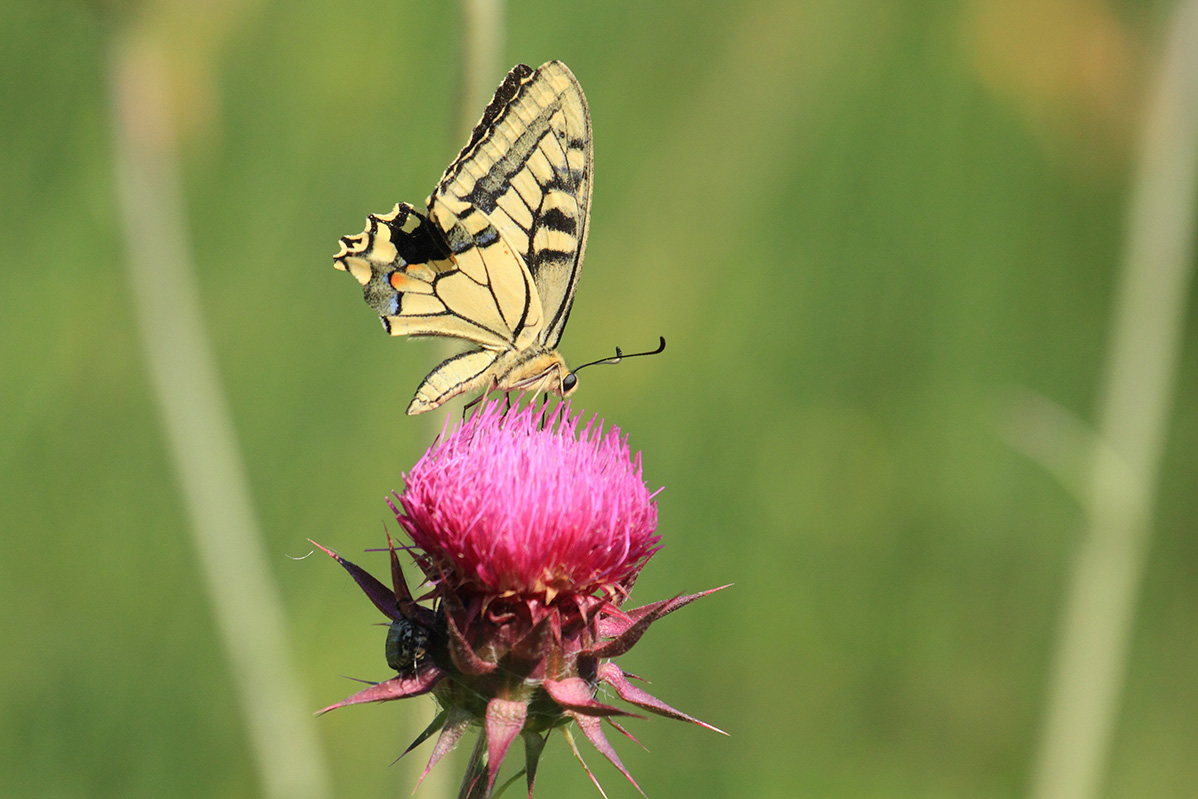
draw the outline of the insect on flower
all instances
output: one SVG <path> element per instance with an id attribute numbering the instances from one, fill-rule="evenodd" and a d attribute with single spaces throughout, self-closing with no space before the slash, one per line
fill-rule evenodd
<path id="1" fill-rule="evenodd" d="M 595 699 L 601 683 L 638 708 L 716 730 L 639 689 L 611 659 L 628 651 L 655 620 L 717 589 L 660 601 L 629 610 L 621 609 L 639 572 L 660 546 L 655 499 L 643 481 L 639 453 L 634 457 L 619 429 L 571 412 L 568 404 L 558 405 L 547 420 L 530 405 L 504 412 L 503 402 L 489 402 L 467 420 L 443 433 L 405 477 L 405 490 L 388 503 L 413 544 L 409 551 L 428 584 L 432 608 L 416 600 L 404 580 L 396 547 L 389 544 L 392 584 L 389 588 L 356 565 L 325 549 L 349 572 L 380 611 L 392 620 L 387 639 L 388 663 L 398 674 L 325 709 L 432 693 L 442 711 L 407 750 L 440 733 L 424 773 L 457 744 L 471 725 L 483 728 L 462 787 L 462 797 L 490 796 L 508 749 L 518 735 L 525 742 L 527 783 L 531 795 L 537 764 L 550 731 L 560 728 L 581 761 L 571 730 L 574 726 L 636 786 L 602 730 L 602 720 L 627 735 L 613 717 L 633 714 Z"/>

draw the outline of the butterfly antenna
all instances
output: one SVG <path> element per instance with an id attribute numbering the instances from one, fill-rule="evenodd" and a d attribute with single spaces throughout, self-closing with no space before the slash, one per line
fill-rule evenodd
<path id="1" fill-rule="evenodd" d="M 616 354 L 612 357 L 602 359 L 582 365 L 573 370 L 570 374 L 575 376 L 581 369 L 596 365 L 614 365 L 627 358 L 656 355 L 664 351 L 666 344 L 664 336 L 659 336 L 660 340 L 659 346 L 655 350 L 625 355 L 619 346 L 615 348 Z"/>

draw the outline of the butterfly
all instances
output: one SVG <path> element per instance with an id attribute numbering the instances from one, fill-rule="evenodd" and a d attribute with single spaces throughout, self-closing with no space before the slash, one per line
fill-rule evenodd
<path id="1" fill-rule="evenodd" d="M 401 201 L 388 214 L 368 216 L 364 232 L 343 238 L 333 265 L 353 275 L 363 287 L 364 297 L 390 335 L 439 336 L 465 340 L 475 346 L 442 362 L 425 377 L 406 411 L 410 416 L 431 410 L 457 395 L 474 392 L 523 390 L 569 396 L 578 380 L 556 349 L 568 319 L 580 275 L 587 235 L 592 189 L 592 129 L 585 97 L 573 73 L 560 61 L 549 61 L 536 69 L 520 64 L 507 74 L 461 152 L 447 168 L 428 200 L 426 213 Z"/>

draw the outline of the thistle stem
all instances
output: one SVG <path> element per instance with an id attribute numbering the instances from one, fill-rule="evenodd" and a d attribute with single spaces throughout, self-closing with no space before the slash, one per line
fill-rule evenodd
<path id="1" fill-rule="evenodd" d="M 485 731 L 480 731 L 459 790 L 458 799 L 488 799 L 488 787 L 487 750 L 487 739 Z"/>

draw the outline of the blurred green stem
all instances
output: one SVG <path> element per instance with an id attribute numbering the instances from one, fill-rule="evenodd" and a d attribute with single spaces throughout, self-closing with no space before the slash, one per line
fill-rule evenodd
<path id="1" fill-rule="evenodd" d="M 163 45 L 157 37 L 136 27 L 113 27 L 108 73 L 119 206 L 135 306 L 150 378 L 190 520 L 194 547 L 248 732 L 249 740 L 266 797 L 317 799 L 330 795 L 328 776 L 310 712 L 294 670 L 282 601 L 269 567 L 215 361 L 202 316 L 185 223 L 185 211 L 179 179 Z"/>
<path id="2" fill-rule="evenodd" d="M 460 103 L 457 116 L 457 132 L 463 144 L 491 98 L 503 72 L 502 56 L 505 43 L 504 26 L 505 0 L 461 0 L 462 37 L 460 66 L 461 72 Z"/>
<path id="3" fill-rule="evenodd" d="M 1198 0 L 1181 3 L 1172 19 L 1158 81 L 1151 96 L 1129 212 L 1127 248 L 1119 284 L 1096 433 L 1102 443 L 1091 454 L 1083 499 L 1087 525 L 1068 588 L 1032 791 L 1034 799 L 1090 799 L 1099 796 L 1106 774 L 1128 656 L 1130 637 L 1148 549 L 1158 474 L 1172 398 L 1193 257 L 1193 225 L 1198 174 Z"/>

